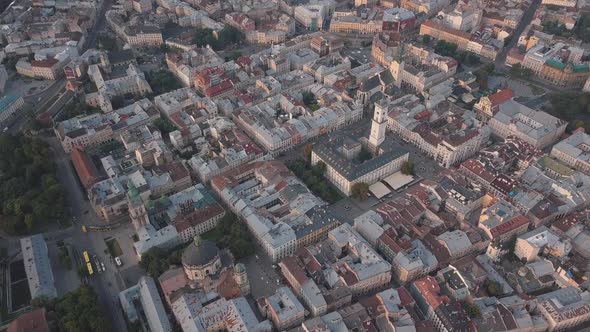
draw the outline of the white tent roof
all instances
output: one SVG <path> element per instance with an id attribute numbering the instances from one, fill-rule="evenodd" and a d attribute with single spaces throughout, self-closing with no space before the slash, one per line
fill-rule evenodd
<path id="1" fill-rule="evenodd" d="M 414 180 L 414 177 L 410 175 L 403 175 L 400 170 L 384 179 L 385 182 L 395 190 L 397 190 L 402 187 L 406 185 Z"/>
<path id="2" fill-rule="evenodd" d="M 369 187 L 369 191 L 378 199 L 379 199 L 387 195 L 391 192 L 382 182 L 377 182 L 370 186 Z"/>

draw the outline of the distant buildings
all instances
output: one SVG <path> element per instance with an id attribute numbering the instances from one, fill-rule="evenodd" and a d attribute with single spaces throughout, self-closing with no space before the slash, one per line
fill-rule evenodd
<path id="1" fill-rule="evenodd" d="M 407 95 L 392 102 L 383 101 L 376 103 L 376 109 L 384 110 L 388 115 L 388 121 L 387 126 L 391 131 L 400 136 L 405 140 L 415 145 L 427 155 L 435 160 L 442 166 L 448 168 L 470 157 L 476 153 L 486 144 L 491 132 L 487 126 L 479 122 L 473 113 L 459 108 L 445 100 L 429 110 L 418 98 L 412 95 Z M 443 122 L 438 120 L 443 117 L 448 120 Z"/>
<path id="2" fill-rule="evenodd" d="M 518 210 L 507 202 L 499 199 L 497 202 L 483 209 L 479 219 L 479 228 L 482 229 L 491 240 L 501 243 L 508 241 L 514 237 L 525 233 L 528 229 L 530 223 L 529 219 L 520 214 Z"/>
<path id="3" fill-rule="evenodd" d="M 118 137 L 125 130 L 130 130 L 152 122 L 159 115 L 152 102 L 147 99 L 142 99 L 136 103 L 106 114 L 97 113 L 85 116 L 78 116 L 64 121 L 57 124 L 54 130 L 65 152 L 70 153 L 74 147 L 79 147 L 83 149 L 87 147 L 93 147 L 112 140 Z"/>
<path id="4" fill-rule="evenodd" d="M 296 249 L 315 243 L 325 238 L 328 232 L 339 224 L 338 220 L 325 210 L 323 201 L 312 194 L 306 187 L 285 165 L 278 161 L 265 161 L 246 164 L 215 177 L 211 181 L 212 189 L 246 224 L 254 237 L 274 263 L 286 256 L 292 255 Z"/>
<path id="5" fill-rule="evenodd" d="M 304 308 L 295 295 L 288 287 L 282 287 L 277 290 L 275 294 L 259 300 L 258 303 L 262 313 L 272 321 L 277 330 L 281 331 L 291 327 L 293 327 L 302 323 L 304 319 Z"/>
<path id="6" fill-rule="evenodd" d="M 315 31 L 322 30 L 323 28 L 324 20 L 328 14 L 327 9 L 322 5 L 303 5 L 295 7 L 294 12 L 294 18 L 308 30 Z"/>
<path id="7" fill-rule="evenodd" d="M 507 88 L 507 89 L 500 90 L 490 95 L 481 97 L 479 101 L 474 105 L 474 109 L 476 112 L 478 119 L 486 123 L 500 110 L 500 105 L 512 99 L 514 95 L 514 93 L 511 89 Z"/>
<path id="8" fill-rule="evenodd" d="M 21 109 L 24 104 L 23 98 L 18 96 L 12 95 L 6 95 L 0 99 L 0 124 L 1 124 L 8 120 L 15 115 L 17 111 Z"/>
<path id="9" fill-rule="evenodd" d="M 350 303 L 352 298 L 358 298 L 368 293 L 381 288 L 391 281 L 391 265 L 387 262 L 371 247 L 369 243 L 348 224 L 344 224 L 329 232 L 328 239 L 318 244 L 299 249 L 294 256 L 285 257 L 279 265 L 282 273 L 289 284 L 301 298 L 313 315 L 319 315 L 342 308 Z"/>
<path id="10" fill-rule="evenodd" d="M 545 5 L 549 5 L 565 7 L 575 7 L 578 2 L 578 0 L 542 0 L 542 2 L 541 3 Z"/>
<path id="11" fill-rule="evenodd" d="M 158 332 L 167 332 L 172 331 L 172 327 L 166 313 L 164 306 L 153 278 L 148 276 L 142 276 L 137 285 L 122 291 L 119 295 L 119 299 L 126 315 L 130 322 L 134 322 L 144 316 L 151 331 Z M 143 311 L 145 315 L 141 315 L 139 310 Z M 141 308 L 136 308 L 137 304 L 141 305 Z"/>
<path id="12" fill-rule="evenodd" d="M 423 13 L 429 16 L 433 15 L 441 10 L 448 5 L 449 5 L 450 1 L 448 0 L 428 0 L 424 1 L 420 0 L 402 0 L 398 3 L 400 7 L 411 11 L 415 13 Z"/>
<path id="13" fill-rule="evenodd" d="M 304 142 L 308 139 L 329 132 L 334 131 L 348 124 L 358 121 L 362 116 L 362 104 L 354 102 L 351 104 L 340 101 L 332 103 L 313 112 L 306 108 L 300 100 L 294 100 L 285 95 L 277 95 L 255 106 L 234 113 L 234 120 L 239 125 L 268 152 L 273 155 L 290 150 L 296 145 Z M 311 88 L 320 89 L 319 85 Z"/>
<path id="14" fill-rule="evenodd" d="M 389 66 L 393 60 L 400 56 L 400 37 L 395 34 L 383 33 L 379 33 L 374 36 L 372 44 L 371 54 L 373 61 L 383 66 Z"/>
<path id="15" fill-rule="evenodd" d="M 458 63 L 455 59 L 448 57 L 441 56 L 433 52 L 417 47 L 418 54 L 411 53 L 406 56 L 402 54 L 395 56 L 393 61 L 389 64 L 389 69 L 397 87 L 408 87 L 418 92 L 426 91 L 453 76 L 457 72 Z M 413 49 L 414 45 L 410 45 L 409 50 Z"/>
<path id="16" fill-rule="evenodd" d="M 431 319 L 438 331 L 469 331 L 473 329 L 472 324 L 460 303 L 452 300 L 442 293 L 441 289 L 435 278 L 428 276 L 412 283 L 410 290 L 411 294 L 416 300 L 417 305 L 425 315 L 427 319 Z"/>
<path id="17" fill-rule="evenodd" d="M 428 35 L 434 38 L 458 45 L 458 50 L 469 51 L 486 58 L 494 60 L 496 57 L 500 49 L 493 40 L 486 40 L 467 32 L 455 29 L 444 24 L 433 20 L 428 20 L 420 25 L 420 35 Z M 502 41 L 499 46 L 502 46 Z"/>
<path id="18" fill-rule="evenodd" d="M 91 93 L 85 95 L 85 102 L 91 106 L 100 108 L 104 112 L 109 112 L 114 110 L 110 100 L 113 96 L 124 96 L 130 94 L 138 96 L 143 96 L 153 91 L 146 80 L 143 72 L 135 64 L 129 64 L 124 75 L 108 75 L 109 73 L 95 64 L 88 66 L 88 77 L 95 84 L 98 91 Z"/>
<path id="19" fill-rule="evenodd" d="M 183 286 L 187 286 L 198 289 L 206 293 L 217 292 L 222 296 L 227 298 L 242 295 L 248 295 L 250 287 L 244 266 L 239 264 L 234 267 L 233 257 L 228 249 L 219 250 L 213 241 L 203 240 L 198 236 L 195 236 L 193 243 L 184 249 L 181 260 L 183 272 L 186 277 L 186 282 Z M 169 283 L 161 277 L 160 284 Z"/>
<path id="20" fill-rule="evenodd" d="M 537 111 L 529 108 L 513 100 L 509 100 L 504 103 L 499 105 L 499 110 L 489 122 L 489 125 L 495 135 L 505 138 L 509 136 L 514 136 L 519 138 L 537 148 L 542 149 L 558 140 L 560 136 L 564 133 L 567 123 L 564 121 L 542 111 Z"/>
<path id="21" fill-rule="evenodd" d="M 583 292 L 573 287 L 566 287 L 552 292 L 537 296 L 538 308 L 545 319 L 548 322 L 550 331 L 557 331 L 576 327 L 590 320 L 590 295 L 587 291 Z"/>
<path id="22" fill-rule="evenodd" d="M 161 31 L 159 27 L 154 25 L 148 24 L 134 20 L 132 24 L 130 24 L 131 20 L 125 19 L 127 13 L 120 10 L 109 10 L 105 13 L 106 21 L 114 32 L 122 39 L 132 47 L 136 47 L 159 46 L 164 44 Z M 147 2 L 143 1 L 135 1 L 138 5 Z M 139 11 L 144 11 L 143 8 Z"/>
<path id="23" fill-rule="evenodd" d="M 29 77 L 46 79 L 47 80 L 56 80 L 63 76 L 63 68 L 70 60 L 70 54 L 66 51 L 65 51 L 55 55 L 29 61 L 22 59 L 18 61 L 15 67 L 18 74 Z"/>
<path id="24" fill-rule="evenodd" d="M 551 156 L 570 166 L 588 174 L 590 173 L 590 136 L 584 132 L 582 128 L 578 129 L 571 135 L 565 139 L 554 145 L 551 151 Z"/>
<path id="25" fill-rule="evenodd" d="M 157 227 L 171 225 L 175 227 L 181 242 L 184 243 L 191 241 L 193 237 L 214 229 L 225 214 L 224 209 L 215 200 L 202 184 L 198 184 L 166 197 L 166 196 L 154 201 L 149 200 L 145 203 L 140 200 L 136 202 L 133 196 L 129 198 L 131 202 L 130 207 L 132 220 L 136 228 L 140 228 L 141 226 L 151 224 Z"/>
<path id="26" fill-rule="evenodd" d="M 222 298 L 207 302 L 201 303 L 195 293 L 191 292 L 184 292 L 176 298 L 171 307 L 175 317 L 179 322 L 184 331 L 202 331 L 223 330 L 241 332 L 251 331 L 270 332 L 272 329 L 272 324 L 267 320 L 260 322 L 247 301 L 243 296 L 228 300 Z"/>
<path id="27" fill-rule="evenodd" d="M 395 150 L 387 144 L 381 144 L 385 141 L 386 123 L 386 115 L 383 110 L 376 108 L 373 121 L 370 137 L 361 142 L 348 138 L 339 137 L 324 143 L 316 144 L 312 151 L 311 164 L 316 165 L 321 162 L 326 165 L 325 177 L 346 195 L 352 195 L 354 184 L 361 183 L 371 185 L 400 170 L 404 162 L 409 161 L 409 153 L 403 149 Z M 369 160 L 357 160 L 363 148 L 370 156 Z"/>
<path id="28" fill-rule="evenodd" d="M 33 235 L 33 236 L 22 238 L 20 243 L 27 280 L 32 300 L 40 297 L 57 298 L 57 291 L 55 287 L 55 282 L 49 259 L 47 247 L 46 243 L 42 235 Z"/>
<path id="29" fill-rule="evenodd" d="M 527 262 L 531 262 L 537 260 L 540 253 L 542 253 L 547 256 L 560 257 L 567 256 L 572 249 L 572 246 L 569 240 L 561 240 L 560 237 L 544 226 L 540 226 L 534 230 L 519 236 L 516 240 L 514 253 L 518 258 Z"/>

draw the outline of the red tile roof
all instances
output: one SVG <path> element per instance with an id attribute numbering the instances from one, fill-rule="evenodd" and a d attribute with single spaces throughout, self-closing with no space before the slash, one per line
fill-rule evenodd
<path id="1" fill-rule="evenodd" d="M 99 177 L 98 173 L 93 163 L 85 151 L 78 147 L 75 147 L 71 154 L 71 159 L 77 174 L 83 186 L 88 189 L 94 184 L 98 181 Z"/>
<path id="2" fill-rule="evenodd" d="M 46 317 L 46 311 L 43 307 L 30 312 L 24 313 L 19 316 L 13 321 L 12 321 L 8 327 L 7 332 L 46 332 L 50 331 Z"/>
<path id="3" fill-rule="evenodd" d="M 461 164 L 461 167 L 471 172 L 480 178 L 485 182 L 490 183 L 495 180 L 496 177 L 492 173 L 488 171 L 485 167 L 480 161 L 473 159 L 468 159 Z"/>
<path id="4" fill-rule="evenodd" d="M 284 267 L 294 278 L 301 287 L 307 280 L 308 282 L 308 278 L 302 266 L 300 266 L 298 257 L 292 256 L 287 256 L 280 262 Z M 293 287 L 296 285 L 290 285 Z"/>
<path id="5" fill-rule="evenodd" d="M 163 292 L 168 301 L 170 295 L 175 291 L 184 287 L 188 284 L 188 280 L 182 268 L 177 268 L 175 269 L 171 269 L 163 273 L 158 279 Z"/>
<path id="6" fill-rule="evenodd" d="M 447 303 L 450 302 L 448 297 L 441 294 L 441 290 L 435 278 L 431 276 L 428 276 L 421 279 L 417 280 L 413 283 L 414 286 L 422 296 L 429 306 L 435 309 L 443 303 Z"/>
<path id="7" fill-rule="evenodd" d="M 504 103 L 514 97 L 514 94 L 512 89 L 508 88 L 506 89 L 500 90 L 497 92 L 489 96 L 489 99 L 493 107 L 494 106 Z"/>
<path id="8" fill-rule="evenodd" d="M 32 60 L 31 62 L 31 66 L 34 67 L 41 67 L 50 68 L 54 66 L 59 61 L 53 58 L 48 58 L 44 60 Z"/>
<path id="9" fill-rule="evenodd" d="M 510 220 L 503 223 L 491 229 L 490 232 L 493 238 L 495 238 L 502 235 L 524 226 L 528 224 L 529 220 L 526 216 L 518 215 Z"/>
<path id="10" fill-rule="evenodd" d="M 199 224 L 207 221 L 225 212 L 223 208 L 217 203 L 206 206 L 205 208 L 195 209 L 195 211 L 188 214 L 178 214 L 175 220 L 173 220 L 175 227 L 179 233 L 191 227 L 195 226 Z"/>

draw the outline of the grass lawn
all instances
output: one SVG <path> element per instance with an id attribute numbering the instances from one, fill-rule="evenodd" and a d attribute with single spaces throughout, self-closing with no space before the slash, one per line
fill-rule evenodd
<path id="1" fill-rule="evenodd" d="M 105 242 L 106 244 L 110 254 L 113 257 L 118 257 L 123 255 L 122 249 L 121 248 L 118 242 L 115 238 L 111 238 L 113 239 L 105 240 Z"/>

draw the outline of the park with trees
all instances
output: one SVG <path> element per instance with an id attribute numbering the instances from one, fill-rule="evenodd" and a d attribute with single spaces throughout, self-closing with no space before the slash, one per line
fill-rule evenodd
<path id="1" fill-rule="evenodd" d="M 304 148 L 304 155 L 306 159 L 298 159 L 287 163 L 287 167 L 300 179 L 302 179 L 305 184 L 313 193 L 329 203 L 334 203 L 341 199 L 342 197 L 337 190 L 330 185 L 328 181 L 324 177 L 324 173 L 327 166 L 323 163 L 319 164 L 313 167 L 310 162 L 312 145 L 306 146 Z"/>
<path id="2" fill-rule="evenodd" d="M 549 95 L 549 105 L 542 109 L 550 114 L 569 122 L 568 123 L 568 132 L 581 127 L 590 130 L 590 93 L 585 93 L 569 91 L 565 92 L 558 92 Z"/>
<path id="3" fill-rule="evenodd" d="M 55 164 L 51 158 L 49 146 L 40 139 L 27 137 L 23 135 L 12 136 L 6 135 L 0 135 L 0 201 L 2 205 L 0 213 L 0 227 L 9 234 L 26 234 L 35 230 L 44 223 L 51 223 L 64 219 L 64 189 L 57 179 Z"/>
<path id="4" fill-rule="evenodd" d="M 210 46 L 213 50 L 218 51 L 237 45 L 241 44 L 245 38 L 242 32 L 232 26 L 226 25 L 223 29 L 216 33 L 212 29 L 206 28 L 199 29 L 195 29 L 193 33 L 193 40 L 197 46 L 201 47 Z"/>
<path id="5" fill-rule="evenodd" d="M 178 89 L 182 88 L 181 84 L 171 72 L 167 70 L 160 70 L 158 71 L 150 72 L 146 73 L 146 79 L 153 91 L 152 94 L 155 96 L 159 95 Z"/>
<path id="6" fill-rule="evenodd" d="M 110 322 L 106 318 L 100 305 L 97 293 L 90 285 L 84 284 L 77 289 L 66 294 L 62 297 L 58 299 L 50 299 L 43 297 L 33 299 L 31 302 L 32 308 L 38 308 L 43 307 L 49 312 L 56 313 L 59 331 L 66 332 L 77 332 L 81 331 L 92 332 L 111 332 Z"/>

